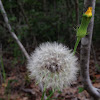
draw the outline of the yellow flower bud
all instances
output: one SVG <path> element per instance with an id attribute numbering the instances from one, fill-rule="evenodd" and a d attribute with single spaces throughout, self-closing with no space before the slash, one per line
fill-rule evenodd
<path id="1" fill-rule="evenodd" d="M 92 7 L 88 7 L 87 11 L 84 13 L 83 12 L 83 16 L 82 19 L 81 24 L 77 31 L 77 39 L 74 49 L 74 55 L 76 51 L 76 49 L 81 39 L 82 38 L 87 35 L 87 31 L 88 25 L 92 17 Z"/>
<path id="2" fill-rule="evenodd" d="M 87 12 L 86 10 L 85 14 L 87 17 L 91 17 L 92 15 L 92 7 L 88 7 Z"/>

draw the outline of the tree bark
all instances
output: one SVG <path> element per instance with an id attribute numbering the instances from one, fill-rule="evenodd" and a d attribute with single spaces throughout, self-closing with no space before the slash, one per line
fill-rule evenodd
<path id="1" fill-rule="evenodd" d="M 89 72 L 89 65 L 90 55 L 91 43 L 93 30 L 94 20 L 95 6 L 95 4 L 96 0 L 84 0 L 84 7 L 85 7 L 84 11 L 86 11 L 86 10 L 89 6 L 92 7 L 93 10 L 92 13 L 93 16 L 92 17 L 87 30 L 88 31 L 88 35 L 83 38 L 82 37 L 81 43 L 81 47 L 80 60 L 81 74 L 84 87 L 91 96 L 93 99 L 94 100 L 100 100 L 100 90 L 94 87 L 93 86 L 90 79 Z"/>
<path id="2" fill-rule="evenodd" d="M 96 55 L 96 54 L 93 43 L 92 43 L 91 47 L 92 45 L 92 52 L 94 60 L 95 67 L 95 71 L 100 73 L 100 71 L 97 58 Z"/>
<path id="3" fill-rule="evenodd" d="M 24 54 L 27 59 L 29 59 L 29 56 L 27 52 L 20 41 L 19 40 L 15 33 L 13 32 L 10 24 L 9 23 L 7 15 L 2 3 L 2 1 L 0 0 L 0 9 L 5 22 L 8 30 L 11 34 L 14 39 L 15 39 L 21 50 Z"/>
<path id="4" fill-rule="evenodd" d="M 1 71 L 2 67 L 1 68 L 1 63 L 2 51 L 2 44 L 0 42 L 0 84 L 2 84 L 2 79 L 3 81 L 2 74 L 1 72 L 3 71 Z"/>
<path id="5" fill-rule="evenodd" d="M 76 23 L 78 27 L 79 24 L 79 4 L 78 0 L 75 0 L 75 4 L 76 16 Z"/>

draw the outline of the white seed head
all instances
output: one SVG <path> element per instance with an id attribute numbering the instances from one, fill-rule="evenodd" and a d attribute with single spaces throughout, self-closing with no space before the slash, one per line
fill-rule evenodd
<path id="1" fill-rule="evenodd" d="M 41 83 L 41 82 L 47 87 L 45 88 L 50 88 L 50 87 L 54 89 L 57 88 L 61 90 L 65 87 L 69 86 L 72 82 L 72 81 L 76 80 L 78 70 L 79 70 L 78 66 L 77 57 L 73 55 L 73 54 L 69 48 L 61 44 L 55 43 L 57 42 L 52 43 L 46 42 L 48 43 L 42 43 L 39 47 L 38 46 L 32 54 L 30 60 L 29 58 L 27 68 L 30 73 L 29 75 L 31 79 L 35 78 L 37 82 L 37 83 Z"/>

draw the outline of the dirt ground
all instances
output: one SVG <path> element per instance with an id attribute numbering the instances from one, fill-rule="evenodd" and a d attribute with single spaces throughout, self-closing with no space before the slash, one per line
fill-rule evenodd
<path id="1" fill-rule="evenodd" d="M 0 77 L 0 79 L 2 83 L 0 83 L 0 100 L 41 100 L 42 94 L 38 85 L 35 84 L 35 80 L 30 80 L 28 77 L 26 66 L 26 63 L 21 63 L 20 59 L 17 59 L 17 62 L 16 62 L 12 64 L 12 61 L 14 61 L 14 58 L 9 54 L 5 54 L 4 53 L 3 58 L 6 74 L 6 79 L 5 83 L 3 82 L 2 81 L 2 77 Z M 77 81 L 75 82 L 69 87 L 65 89 L 61 92 L 62 91 L 56 91 L 53 95 L 50 100 L 90 100 L 90 96 L 89 95 L 84 89 L 82 85 L 81 78 L 79 74 Z M 96 57 L 96 61 L 97 59 L 99 66 L 100 64 L 100 49 L 98 46 L 99 49 L 96 49 L 95 52 L 97 52 L 93 56 L 93 53 L 91 53 L 90 66 L 90 77 L 92 82 L 95 87 L 100 88 L 100 69 L 97 69 L 95 66 L 95 61 L 94 56 L 97 56 Z M 51 94 L 50 93 L 50 90 L 47 90 L 47 95 Z M 78 54 L 77 54 L 78 56 L 80 55 Z"/>

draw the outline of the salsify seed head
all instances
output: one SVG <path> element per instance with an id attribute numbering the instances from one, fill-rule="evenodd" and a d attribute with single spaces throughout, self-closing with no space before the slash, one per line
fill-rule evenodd
<path id="1" fill-rule="evenodd" d="M 69 86 L 72 82 L 72 81 L 76 80 L 78 70 L 79 70 L 78 66 L 77 57 L 74 55 L 73 54 L 71 50 L 69 50 L 69 48 L 61 44 L 55 43 L 57 42 L 52 43 L 46 42 L 47 43 L 42 43 L 39 47 L 38 46 L 32 54 L 31 53 L 31 57 L 28 61 L 27 70 L 28 68 L 30 78 L 35 78 L 37 83 L 43 83 L 46 88 L 50 88 L 50 87 L 54 89 L 57 88 L 61 90 L 65 87 Z"/>

